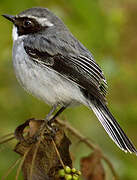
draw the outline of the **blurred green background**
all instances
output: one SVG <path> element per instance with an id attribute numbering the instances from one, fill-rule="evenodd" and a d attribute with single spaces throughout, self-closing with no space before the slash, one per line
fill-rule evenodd
<path id="1" fill-rule="evenodd" d="M 0 0 L 0 14 L 16 14 L 27 8 L 38 6 L 47 7 L 53 11 L 57 15 L 62 18 L 65 23 L 70 29 L 73 34 L 92 52 L 96 60 L 103 70 L 108 82 L 109 92 L 107 97 L 109 105 L 109 107 L 123 128 L 137 147 L 137 64 L 137 1 L 135 0 L 84 0 L 24 0 L 20 1 L 16 0 Z M 12 41 L 11 37 L 12 25 L 2 17 L 0 17 L 0 120 L 0 136 L 13 132 L 16 127 L 30 117 L 40 118 L 44 118 L 51 108 L 25 92 L 20 86 L 16 80 L 12 65 Z M 126 154 L 119 149 L 109 138 L 93 113 L 85 107 L 81 106 L 75 108 L 66 110 L 63 114 L 62 117 L 67 119 L 71 124 L 87 137 L 91 138 L 94 142 L 100 146 L 104 153 L 112 162 L 121 180 L 137 180 L 137 157 L 134 155 Z M 12 150 L 15 144 L 15 140 L 0 147 L 0 180 L 2 176 L 18 157 Z M 91 152 L 86 146 L 81 143 L 78 143 L 75 138 L 71 149 L 75 158 L 75 167 L 79 168 L 79 158 L 87 155 Z M 111 173 L 108 167 L 104 164 L 107 174 L 107 179 L 110 180 L 112 179 Z M 8 176 L 7 180 L 15 179 L 15 170 Z"/>

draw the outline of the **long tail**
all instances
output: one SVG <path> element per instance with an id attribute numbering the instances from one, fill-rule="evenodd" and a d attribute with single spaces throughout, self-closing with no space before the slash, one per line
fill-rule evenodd
<path id="1" fill-rule="evenodd" d="M 126 152 L 135 153 L 137 156 L 137 151 L 133 144 L 132 143 L 121 128 L 120 126 L 115 119 L 105 104 L 94 98 L 90 100 L 89 105 L 92 109 L 96 115 L 98 119 L 108 134 L 111 138 L 118 146 L 120 148 L 124 151 Z"/>

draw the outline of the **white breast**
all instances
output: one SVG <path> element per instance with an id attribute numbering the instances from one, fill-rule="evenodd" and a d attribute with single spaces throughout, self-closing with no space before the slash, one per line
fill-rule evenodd
<path id="1" fill-rule="evenodd" d="M 46 67 L 39 66 L 36 64 L 30 59 L 29 58 L 24 49 L 22 40 L 24 37 L 22 36 L 18 37 L 16 31 L 14 27 L 13 34 L 13 38 L 14 42 L 13 49 L 13 63 L 15 71 L 17 78 L 21 84 L 26 90 L 34 95 L 39 98 L 43 100 L 47 103 L 53 105 L 58 103 L 60 104 L 64 104 L 73 103 L 71 104 L 81 103 L 85 104 L 86 101 L 79 88 L 76 84 L 72 82 L 61 76 L 53 70 L 50 69 Z"/>

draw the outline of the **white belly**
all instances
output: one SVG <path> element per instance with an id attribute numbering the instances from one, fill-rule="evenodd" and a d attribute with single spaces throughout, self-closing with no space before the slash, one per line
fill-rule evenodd
<path id="1" fill-rule="evenodd" d="M 69 104 L 67 103 L 74 104 L 81 103 L 85 104 L 85 100 L 86 101 L 79 88 L 76 84 L 59 75 L 59 74 L 52 70 L 46 67 L 39 66 L 36 64 L 30 59 L 28 59 L 28 56 L 25 51 L 23 47 L 23 42 L 19 40 L 15 41 L 14 40 L 13 53 L 13 63 L 15 71 L 17 78 L 21 84 L 27 91 L 31 93 L 35 96 L 43 100 L 47 103 L 52 105 L 57 104 Z"/>

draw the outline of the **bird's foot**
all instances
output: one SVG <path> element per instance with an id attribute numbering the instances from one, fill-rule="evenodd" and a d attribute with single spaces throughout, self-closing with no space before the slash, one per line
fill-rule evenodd
<path id="1" fill-rule="evenodd" d="M 27 144 L 32 144 L 37 142 L 43 138 L 45 138 L 49 140 L 54 138 L 56 134 L 56 133 L 58 130 L 57 124 L 54 121 L 54 123 L 52 122 L 51 124 L 50 120 L 36 120 L 33 118 L 28 120 L 24 123 L 16 128 L 15 133 L 15 138 L 19 140 L 21 142 L 23 142 Z M 29 129 L 27 131 L 27 135 L 24 135 L 24 131 L 27 126 L 29 126 Z"/>
<path id="2" fill-rule="evenodd" d="M 58 131 L 58 129 L 55 123 L 55 120 L 54 122 L 52 117 L 51 119 L 53 120 L 51 122 L 50 119 L 46 119 L 48 118 L 44 119 L 38 130 L 33 137 L 34 141 L 38 141 L 40 137 L 41 139 L 42 137 L 46 138 L 51 139 L 53 138 L 53 140 L 55 136 L 57 131 Z"/>

